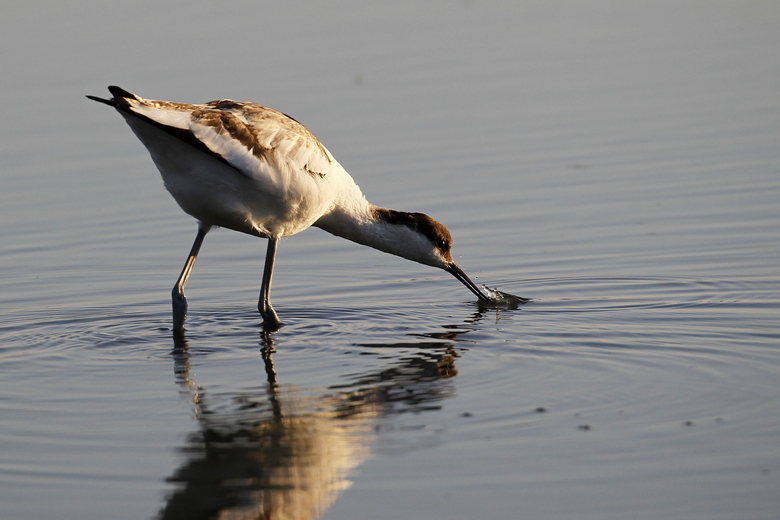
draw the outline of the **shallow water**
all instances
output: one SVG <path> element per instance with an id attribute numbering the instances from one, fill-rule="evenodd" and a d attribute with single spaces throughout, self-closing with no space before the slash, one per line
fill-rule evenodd
<path id="1" fill-rule="evenodd" d="M 769 519 L 778 516 L 780 329 L 780 108 L 779 9 L 770 3 L 659 2 L 648 5 L 461 2 L 372 6 L 344 1 L 325 6 L 218 4 L 18 4 L 1 18 L 3 90 L 8 100 L 0 142 L 0 213 L 4 240 L 0 241 L 0 518 L 208 518 L 266 514 L 266 518 L 614 518 Z M 377 205 L 429 213 L 452 230 L 457 262 L 478 283 L 533 300 L 515 309 L 484 309 L 452 276 L 309 230 L 280 243 L 273 302 L 286 326 L 272 334 L 262 332 L 256 306 L 266 242 L 220 229 L 208 234 L 187 290 L 190 309 L 184 338 L 171 334 L 169 293 L 197 230 L 164 190 L 148 156 L 117 114 L 82 97 L 105 94 L 106 84 L 116 84 L 147 97 L 196 102 L 225 97 L 258 101 L 291 114 L 318 135 Z"/>

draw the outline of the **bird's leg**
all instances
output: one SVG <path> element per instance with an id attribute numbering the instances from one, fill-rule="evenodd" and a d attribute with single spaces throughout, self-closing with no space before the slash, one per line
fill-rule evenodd
<path id="1" fill-rule="evenodd" d="M 263 319 L 263 325 L 266 330 L 277 330 L 282 324 L 271 304 L 270 297 L 270 292 L 277 246 L 278 242 L 278 238 L 269 238 L 261 289 L 258 305 L 258 309 Z"/>
<path id="2" fill-rule="evenodd" d="M 185 320 L 188 307 L 184 291 L 187 282 L 202 244 L 204 238 L 212 226 L 207 224 L 199 223 L 198 232 L 184 267 L 172 291 L 173 330 L 179 332 L 183 330 Z"/>

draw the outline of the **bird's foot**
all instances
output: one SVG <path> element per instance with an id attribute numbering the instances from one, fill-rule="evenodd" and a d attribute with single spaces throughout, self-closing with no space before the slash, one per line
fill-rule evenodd
<path id="1" fill-rule="evenodd" d="M 261 315 L 263 319 L 263 327 L 265 331 L 275 331 L 280 329 L 284 324 L 280 320 L 273 307 L 269 304 L 263 308 L 259 309 Z"/>
<path id="2" fill-rule="evenodd" d="M 183 331 L 188 308 L 187 300 L 183 292 L 179 291 L 175 288 L 172 292 L 172 306 L 173 326 L 173 330 L 177 332 Z"/>

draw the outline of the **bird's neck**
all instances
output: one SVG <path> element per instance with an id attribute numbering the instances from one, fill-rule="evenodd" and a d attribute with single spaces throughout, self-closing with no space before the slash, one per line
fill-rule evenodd
<path id="1" fill-rule="evenodd" d="M 383 224 L 376 217 L 375 207 L 363 197 L 352 197 L 335 205 L 333 209 L 321 217 L 314 225 L 334 235 L 374 248 L 381 249 L 380 244 L 386 241 L 385 237 L 389 231 L 383 230 Z"/>
<path id="2" fill-rule="evenodd" d="M 422 263 L 429 264 L 425 257 L 424 251 L 429 247 L 422 239 L 419 233 L 413 232 L 409 227 L 394 223 L 385 216 L 390 213 L 399 213 L 374 206 L 362 198 L 343 205 L 337 206 L 330 212 L 319 219 L 314 225 L 332 234 L 381 251 Z"/>

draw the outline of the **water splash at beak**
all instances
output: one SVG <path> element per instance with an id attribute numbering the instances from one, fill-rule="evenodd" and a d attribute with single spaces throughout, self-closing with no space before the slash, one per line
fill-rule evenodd
<path id="1" fill-rule="evenodd" d="M 450 263 L 446 269 L 478 297 L 481 302 L 487 304 L 500 304 L 513 306 L 530 301 L 525 298 L 515 296 L 495 289 L 491 289 L 484 285 L 480 288 L 454 263 Z"/>

